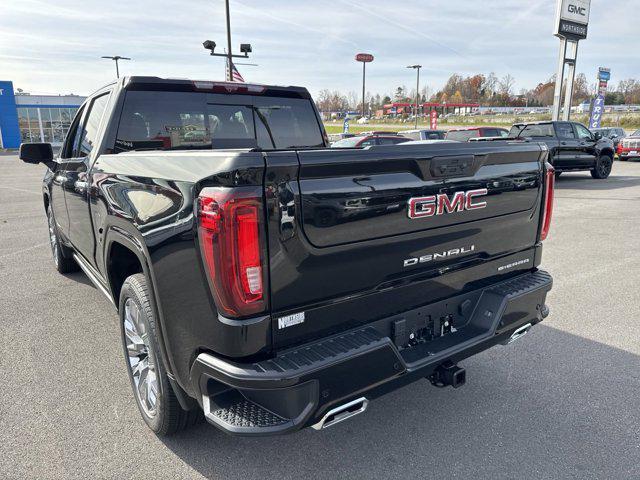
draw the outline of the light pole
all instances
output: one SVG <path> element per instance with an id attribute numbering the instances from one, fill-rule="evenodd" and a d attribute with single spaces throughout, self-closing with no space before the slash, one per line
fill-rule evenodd
<path id="1" fill-rule="evenodd" d="M 365 102 L 365 83 L 366 67 L 366 63 L 370 63 L 374 60 L 374 56 L 370 54 L 364 53 L 358 53 L 355 58 L 357 62 L 362 62 L 363 66 L 362 87 L 362 115 L 363 119 L 366 115 L 365 112 L 366 107 Z"/>
<path id="2" fill-rule="evenodd" d="M 232 67 L 233 63 L 232 58 L 248 58 L 248 54 L 252 52 L 252 48 L 250 44 L 240 44 L 240 50 L 244 55 L 236 55 L 232 53 L 232 48 L 230 24 L 230 15 L 229 0 L 225 0 L 226 23 L 227 33 L 227 52 L 223 54 L 218 53 L 214 53 L 216 46 L 216 42 L 209 40 L 203 41 L 203 47 L 210 51 L 210 56 L 219 56 L 227 58 L 227 81 L 233 82 L 233 69 Z"/>
<path id="3" fill-rule="evenodd" d="M 115 62 L 117 79 L 118 77 L 119 79 L 119 66 L 118 64 L 119 60 L 130 60 L 132 59 L 128 57 L 124 57 L 116 55 L 117 56 L 103 56 L 100 58 L 113 60 Z"/>
<path id="4" fill-rule="evenodd" d="M 419 86 L 420 70 L 422 66 L 417 64 L 415 65 L 406 66 L 408 67 L 406 68 L 415 69 L 417 73 L 416 90 L 415 107 L 415 111 L 414 114 L 415 116 L 415 127 L 417 130 L 418 126 L 418 113 L 419 91 Z"/>

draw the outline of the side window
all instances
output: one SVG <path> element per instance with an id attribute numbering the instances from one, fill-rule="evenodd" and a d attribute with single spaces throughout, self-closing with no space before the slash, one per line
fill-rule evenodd
<path id="1" fill-rule="evenodd" d="M 556 123 L 556 133 L 559 138 L 568 139 L 575 139 L 576 137 L 572 125 L 569 123 Z"/>
<path id="2" fill-rule="evenodd" d="M 591 133 L 587 128 L 580 124 L 573 124 L 575 125 L 579 140 L 580 139 L 589 139 L 593 138 Z"/>
<path id="3" fill-rule="evenodd" d="M 93 101 L 90 108 L 89 113 L 85 121 L 81 139 L 77 147 L 77 157 L 85 157 L 89 155 L 95 146 L 98 140 L 98 129 L 109 98 L 109 93 L 96 97 Z"/>
<path id="4" fill-rule="evenodd" d="M 421 132 L 419 131 L 415 131 L 413 132 L 403 132 L 402 135 L 413 140 L 421 140 Z"/>
<path id="5" fill-rule="evenodd" d="M 376 144 L 376 139 L 373 138 L 362 141 L 359 145 L 359 147 L 365 148 L 363 147 L 371 146 Z"/>
<path id="6" fill-rule="evenodd" d="M 76 141 L 78 137 L 82 130 L 80 127 L 80 123 L 82 119 L 84 111 L 84 107 L 79 109 L 74 118 L 70 128 L 66 136 L 61 152 L 60 158 L 65 159 L 72 158 L 73 156 L 74 147 L 77 143 Z"/>

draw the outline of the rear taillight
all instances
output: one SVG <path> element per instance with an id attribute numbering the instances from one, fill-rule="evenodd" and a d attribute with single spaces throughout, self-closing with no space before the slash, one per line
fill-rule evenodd
<path id="1" fill-rule="evenodd" d="M 219 188 L 203 188 L 198 198 L 198 231 L 200 246 L 208 280 L 219 312 L 224 316 L 239 317 L 255 314 L 264 311 L 266 307 L 265 293 L 266 273 L 265 233 L 263 219 L 262 192 L 259 187 Z"/>
<path id="2" fill-rule="evenodd" d="M 554 193 L 555 183 L 555 170 L 551 164 L 547 163 L 546 165 L 544 198 L 543 211 L 541 234 L 540 235 L 541 240 L 545 240 L 547 238 L 550 228 L 553 210 Z"/>

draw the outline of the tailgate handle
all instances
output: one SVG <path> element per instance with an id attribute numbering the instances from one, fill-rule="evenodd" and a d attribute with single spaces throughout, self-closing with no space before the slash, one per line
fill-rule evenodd
<path id="1" fill-rule="evenodd" d="M 469 176 L 473 175 L 474 165 L 474 155 L 467 155 L 465 156 L 461 156 L 433 158 L 431 162 L 430 170 L 432 177 L 459 176 Z"/>

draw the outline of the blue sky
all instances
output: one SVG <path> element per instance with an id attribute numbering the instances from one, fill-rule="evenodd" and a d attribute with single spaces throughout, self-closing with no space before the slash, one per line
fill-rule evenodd
<path id="1" fill-rule="evenodd" d="M 495 72 L 500 78 L 508 73 L 516 78 L 516 90 L 530 88 L 555 73 L 558 41 L 552 34 L 555 0 L 406 0 L 400 1 L 326 0 L 304 1 L 282 0 L 231 0 L 233 45 L 252 43 L 254 51 L 250 61 L 260 66 L 238 66 L 247 82 L 305 85 L 314 94 L 324 88 L 358 92 L 361 87 L 361 68 L 352 57 L 361 50 L 377 57 L 368 69 L 368 91 L 390 94 L 398 85 L 414 86 L 414 73 L 404 67 L 417 62 L 424 66 L 422 77 L 430 89 L 438 89 L 452 73 L 470 74 Z M 14 81 L 15 87 L 34 93 L 66 93 L 87 94 L 115 76 L 112 62 L 100 59 L 101 55 L 123 55 L 135 59 L 122 64 L 121 73 L 199 79 L 223 79 L 224 59 L 209 57 L 201 45 L 206 38 L 216 41 L 221 49 L 225 43 L 224 0 L 152 1 L 148 0 L 74 1 L 17 0 L 3 4 L 0 26 L 0 79 Z M 611 67 L 613 83 L 623 78 L 640 77 L 640 47 L 637 41 L 640 15 L 636 0 L 592 0 L 589 39 L 581 43 L 577 70 L 593 79 L 599 65 Z"/>

